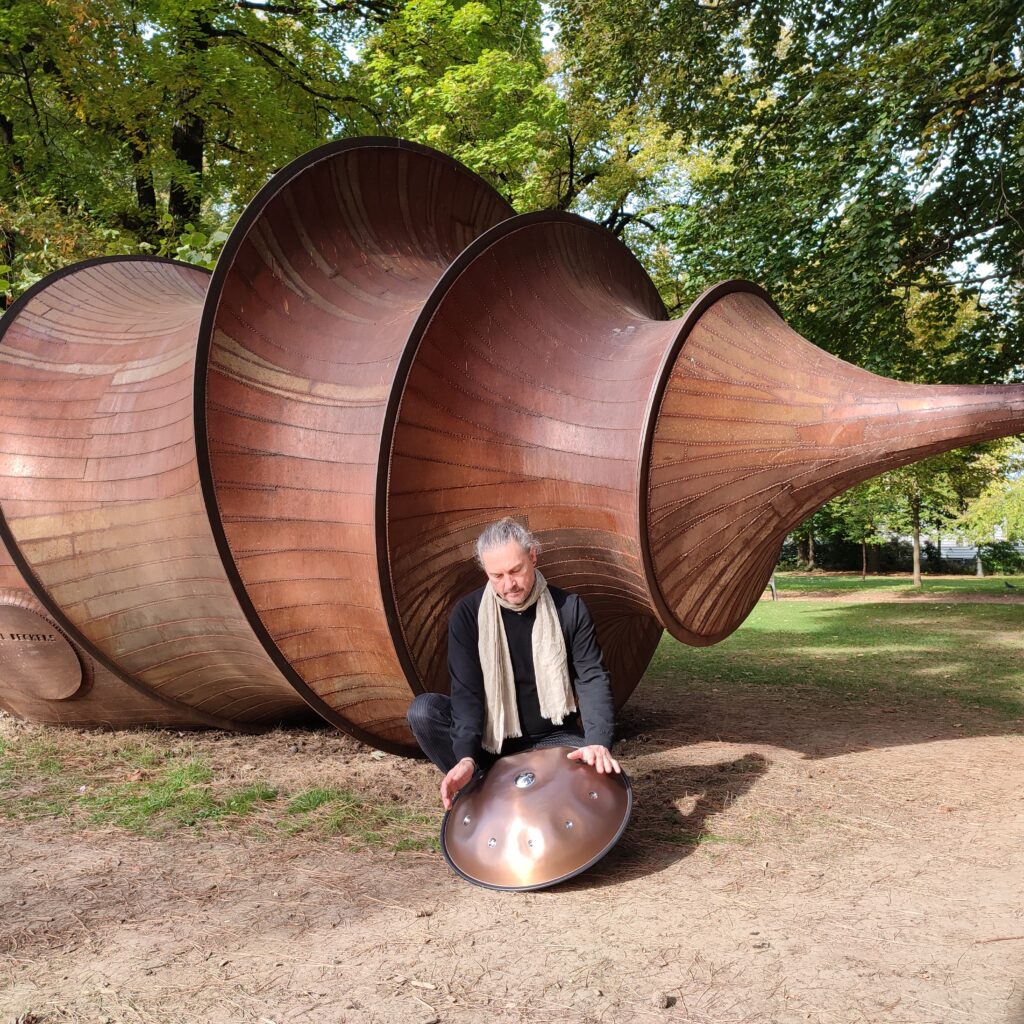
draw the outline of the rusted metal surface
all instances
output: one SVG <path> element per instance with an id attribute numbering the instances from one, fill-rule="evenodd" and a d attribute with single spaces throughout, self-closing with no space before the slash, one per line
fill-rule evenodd
<path id="1" fill-rule="evenodd" d="M 209 275 L 201 269 L 157 259 L 110 259 L 83 264 L 40 283 L 5 316 L 0 335 L 0 414 L 3 418 L 0 463 L 0 504 L 9 551 L 49 614 L 108 671 L 136 683 L 176 706 L 183 716 L 222 727 L 282 720 L 306 710 L 259 644 L 234 599 L 212 537 L 198 484 L 191 414 L 196 337 Z"/>
<path id="2" fill-rule="evenodd" d="M 591 867 L 615 846 L 629 822 L 632 806 L 632 789 L 625 774 L 599 774 L 590 766 L 566 759 L 571 747 L 548 747 L 500 758 L 479 783 L 466 788 L 443 818 L 441 833 L 442 850 L 450 866 L 466 880 L 491 888 L 522 891 L 548 887 L 568 879 Z"/>
<path id="3" fill-rule="evenodd" d="M 486 183 L 441 153 L 395 140 L 362 138 L 317 149 L 277 174 L 244 212 L 213 275 L 168 261 L 129 258 L 81 265 L 45 281 L 17 302 L 0 324 L 0 529 L 19 576 L 86 661 L 175 714 L 215 725 L 250 725 L 297 716 L 306 702 L 329 721 L 384 750 L 414 752 L 404 713 L 414 692 L 445 689 L 447 612 L 481 581 L 471 551 L 482 526 L 508 513 L 525 518 L 546 547 L 540 564 L 550 582 L 582 594 L 593 614 L 620 706 L 637 685 L 664 628 L 688 644 L 711 644 L 734 631 L 759 597 L 786 533 L 825 501 L 871 475 L 972 441 L 1024 431 L 1024 388 L 931 388 L 884 380 L 823 353 L 789 329 L 757 286 L 731 281 L 710 290 L 679 320 L 670 322 L 650 280 L 620 241 L 583 219 L 555 212 L 518 217 Z M 42 702 L 86 708 L 75 696 Z"/>

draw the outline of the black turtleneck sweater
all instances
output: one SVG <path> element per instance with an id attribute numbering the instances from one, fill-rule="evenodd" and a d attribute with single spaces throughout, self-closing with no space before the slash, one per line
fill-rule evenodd
<path id="1" fill-rule="evenodd" d="M 614 729 L 614 709 L 609 680 L 586 605 L 578 595 L 549 586 L 564 637 L 570 680 L 575 690 L 586 742 L 611 748 Z M 479 763 L 485 756 L 481 744 L 484 723 L 485 693 L 478 649 L 478 613 L 485 586 L 461 599 L 449 618 L 448 659 L 451 682 L 452 726 L 453 749 L 457 760 L 469 755 Z M 574 728 L 573 716 L 558 726 L 541 714 L 533 664 L 532 631 L 537 611 L 535 603 L 523 612 L 501 608 L 514 678 L 518 711 L 524 738 L 527 742 L 563 728 Z"/>

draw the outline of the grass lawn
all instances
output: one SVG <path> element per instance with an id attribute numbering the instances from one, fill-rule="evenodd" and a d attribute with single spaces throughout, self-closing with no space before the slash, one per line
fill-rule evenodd
<path id="1" fill-rule="evenodd" d="M 375 752 L 332 730 L 233 737 L 213 732 L 92 733 L 17 724 L 0 717 L 0 819 L 63 818 L 74 828 L 112 828 L 147 835 L 228 828 L 255 836 L 290 836 L 391 850 L 436 848 L 436 810 L 431 766 Z M 754 689 L 788 691 L 794 705 L 819 703 L 822 695 L 884 707 L 955 701 L 966 707 L 986 708 L 1008 719 L 1024 720 L 1024 604 L 985 602 L 852 602 L 839 591 L 864 588 L 858 577 L 814 576 L 814 586 L 827 587 L 833 596 L 787 600 L 808 577 L 780 577 L 782 596 L 778 602 L 762 601 L 737 633 L 711 648 L 689 648 L 665 635 L 644 680 L 668 691 L 715 692 L 728 701 L 730 688 L 741 701 Z M 1002 587 L 1002 579 L 930 581 L 927 587 L 951 590 Z M 865 588 L 910 587 L 904 578 L 869 579 Z M 411 782 L 418 772 L 430 777 L 427 786 Z M 380 771 L 385 756 L 396 771 Z"/>
<path id="2" fill-rule="evenodd" d="M 1024 716 L 1024 605 L 984 603 L 841 603 L 825 599 L 787 602 L 783 595 L 778 602 L 761 602 L 738 631 L 724 641 L 710 648 L 688 648 L 665 635 L 647 675 L 668 685 L 695 688 L 761 685 L 826 690 L 856 698 L 876 698 L 904 703 L 952 698 L 968 706 L 988 708 L 1012 717 Z"/>
<path id="3" fill-rule="evenodd" d="M 17 819 L 61 818 L 75 828 L 116 828 L 142 835 L 157 836 L 180 830 L 241 829 L 256 837 L 303 834 L 309 838 L 340 841 L 353 846 L 403 850 L 436 848 L 434 816 L 404 802 L 398 794 L 361 791 L 356 787 L 307 785 L 290 777 L 284 786 L 270 777 L 282 764 L 279 751 L 263 756 L 262 777 L 242 785 L 236 780 L 243 761 L 262 759 L 254 750 L 275 740 L 274 732 L 247 738 L 252 749 L 223 751 L 216 732 L 198 732 L 182 743 L 180 733 L 161 731 L 115 734 L 33 726 L 19 727 L 7 718 L 0 741 L 0 818 Z M 328 732 L 328 740 L 357 748 L 355 741 Z M 278 734 L 278 747 L 302 734 Z"/>
<path id="4" fill-rule="evenodd" d="M 1012 594 L 1014 588 L 1024 595 L 1024 576 L 989 576 L 982 578 L 971 576 L 922 576 L 922 588 L 914 588 L 910 574 L 875 576 L 869 575 L 863 581 L 859 573 L 832 573 L 778 572 L 775 577 L 779 593 L 794 592 L 816 592 L 829 593 L 885 590 L 895 593 L 920 594 Z"/>

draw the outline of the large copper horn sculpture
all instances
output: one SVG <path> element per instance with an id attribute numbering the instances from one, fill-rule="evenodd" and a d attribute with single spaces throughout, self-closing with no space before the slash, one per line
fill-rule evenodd
<path id="1" fill-rule="evenodd" d="M 739 626 L 758 598 L 787 531 L 822 503 L 858 481 L 941 450 L 1024 430 L 1022 387 L 932 388 L 887 381 L 822 353 L 789 329 L 760 288 L 730 281 L 704 294 L 680 321 L 670 321 L 650 281 L 622 243 L 588 221 L 561 213 L 518 216 L 481 180 L 444 155 L 397 140 L 353 140 L 315 150 L 271 179 L 233 231 L 208 288 L 204 273 L 165 262 L 123 260 L 71 269 L 20 300 L 0 325 L 1 400 L 10 434 L 0 466 L 4 537 L 23 577 L 67 635 L 111 672 L 211 724 L 264 722 L 296 712 L 296 691 L 329 721 L 386 750 L 413 751 L 403 714 L 413 691 L 443 690 L 447 610 L 478 581 L 469 556 L 481 525 L 508 512 L 524 515 L 545 543 L 544 569 L 552 582 L 581 592 L 593 610 L 620 704 L 636 685 L 664 628 L 691 645 L 715 643 Z"/>
<path id="2" fill-rule="evenodd" d="M 166 260 L 115 258 L 86 262 L 45 280 L 23 296 L 5 316 L 0 348 L 0 399 L 5 415 L 0 477 L 2 530 L 9 553 L 55 623 L 101 667 L 111 693 L 114 679 L 144 691 L 165 708 L 162 718 L 230 728 L 286 719 L 305 712 L 303 703 L 278 673 L 238 610 L 213 541 L 199 489 L 192 430 L 192 389 L 196 335 L 209 275 L 200 269 Z M 126 704 L 139 704 L 136 694 L 122 694 Z"/>
<path id="3" fill-rule="evenodd" d="M 386 516 L 391 559 L 388 591 L 408 654 L 423 687 L 446 690 L 443 628 L 452 604 L 475 583 L 471 544 L 482 525 L 507 508 L 523 513 L 546 546 L 545 573 L 553 583 L 581 592 L 595 615 L 619 704 L 628 697 L 646 666 L 663 626 L 684 642 L 706 646 L 737 629 L 764 590 L 786 534 L 822 503 L 859 481 L 932 453 L 1024 429 L 1024 387 L 943 388 L 902 384 L 872 375 L 816 349 L 788 328 L 762 290 L 746 282 L 728 282 L 706 292 L 680 321 L 669 321 L 649 279 L 623 245 L 590 222 L 565 214 L 533 214 L 509 220 L 474 242 L 440 283 L 413 336 L 402 400 L 392 421 Z"/>

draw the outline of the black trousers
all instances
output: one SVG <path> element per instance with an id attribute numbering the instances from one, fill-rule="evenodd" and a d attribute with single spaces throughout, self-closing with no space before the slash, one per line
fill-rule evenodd
<path id="1" fill-rule="evenodd" d="M 407 713 L 410 728 L 424 753 L 445 774 L 455 766 L 456 760 L 451 741 L 451 729 L 452 721 L 450 697 L 434 693 L 423 693 L 414 699 Z M 498 756 L 485 752 L 481 755 L 485 762 L 478 767 L 488 769 L 498 757 L 542 747 L 563 746 L 578 748 L 585 745 L 584 737 L 575 731 L 560 728 L 542 737 L 523 737 L 506 739 Z"/>

